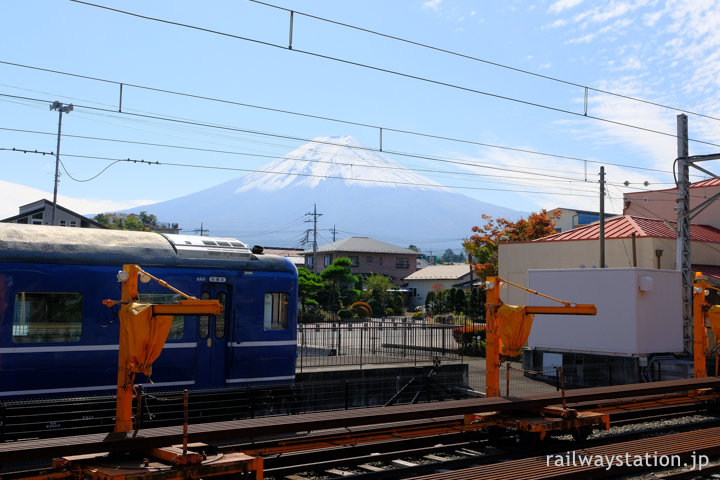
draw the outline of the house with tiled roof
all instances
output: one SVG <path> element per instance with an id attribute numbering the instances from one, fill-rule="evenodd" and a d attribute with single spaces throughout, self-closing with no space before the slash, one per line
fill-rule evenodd
<path id="1" fill-rule="evenodd" d="M 351 272 L 355 275 L 361 275 L 380 274 L 388 276 L 396 286 L 405 286 L 404 278 L 418 269 L 417 260 L 421 253 L 411 249 L 396 246 L 391 244 L 366 237 L 351 237 L 317 247 L 315 254 L 311 248 L 302 252 L 305 259 L 305 266 L 311 271 L 319 273 L 332 264 L 333 260 L 342 257 L 349 257 L 352 263 Z"/>
<path id="2" fill-rule="evenodd" d="M 528 285 L 528 270 L 598 268 L 600 256 L 599 223 L 592 224 L 532 241 L 503 244 L 499 246 L 498 261 L 499 277 L 523 285 Z M 625 215 L 606 220 L 604 228 L 605 246 L 605 268 L 625 268 L 632 267 L 675 270 L 676 233 L 674 223 L 664 220 Z M 708 275 L 720 272 L 720 229 L 713 226 L 693 224 L 690 229 L 691 241 L 691 262 L 695 271 L 699 270 Z M 503 301 L 513 304 L 528 304 L 528 294 L 516 289 L 509 289 Z"/>
<path id="3" fill-rule="evenodd" d="M 470 281 L 471 277 L 470 265 L 466 264 L 447 264 L 443 265 L 434 265 L 423 268 L 404 278 L 410 293 L 409 301 L 411 306 L 417 306 L 424 305 L 425 299 L 429 291 L 437 291 L 462 286 Z"/>
<path id="4" fill-rule="evenodd" d="M 52 225 L 53 211 L 53 207 L 55 207 L 55 225 L 62 226 L 82 228 L 107 228 L 94 220 L 84 216 L 58 204 L 56 205 L 52 202 L 46 199 L 42 199 L 32 203 L 20 206 L 18 215 L 10 217 L 0 220 L 0 222 L 7 223 L 14 223 L 36 225 Z"/>

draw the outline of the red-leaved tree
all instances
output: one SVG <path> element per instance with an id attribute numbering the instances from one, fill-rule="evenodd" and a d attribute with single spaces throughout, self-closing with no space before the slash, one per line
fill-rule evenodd
<path id="1" fill-rule="evenodd" d="M 562 214 L 557 210 L 549 212 L 543 209 L 540 213 L 531 213 L 527 219 L 520 219 L 516 223 L 503 218 L 495 219 L 483 213 L 482 217 L 485 221 L 484 225 L 472 227 L 473 235 L 469 238 L 464 240 L 463 245 L 466 251 L 471 254 L 474 260 L 472 264 L 474 272 L 480 277 L 497 276 L 498 272 L 498 247 L 500 243 L 524 241 L 529 241 L 544 237 L 555 233 L 555 221 Z"/>

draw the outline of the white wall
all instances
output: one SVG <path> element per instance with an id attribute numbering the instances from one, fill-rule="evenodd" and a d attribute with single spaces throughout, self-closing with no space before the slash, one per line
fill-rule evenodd
<path id="1" fill-rule="evenodd" d="M 546 350 L 566 351 L 605 354 L 629 355 L 672 352 L 681 353 L 683 348 L 680 276 L 678 271 L 647 269 L 621 268 L 613 269 L 529 270 L 529 288 L 562 300 L 597 305 L 597 316 L 553 315 L 536 315 L 528 341 L 528 347 Z M 530 294 L 529 305 L 557 305 L 561 304 Z M 642 292 L 641 285 L 647 290 Z"/>
<path id="2" fill-rule="evenodd" d="M 465 278 L 461 279 L 432 279 L 408 280 L 407 288 L 416 288 L 416 296 L 410 297 L 410 306 L 420 306 L 425 304 L 425 300 L 429 291 L 433 290 L 433 286 L 439 286 L 440 290 L 452 288 L 453 285 L 465 280 Z"/>

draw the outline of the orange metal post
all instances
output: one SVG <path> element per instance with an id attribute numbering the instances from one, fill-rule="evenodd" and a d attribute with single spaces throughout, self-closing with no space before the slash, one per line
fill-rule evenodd
<path id="1" fill-rule="evenodd" d="M 500 355 L 499 334 L 497 320 L 497 310 L 502 304 L 500 297 L 500 283 L 501 279 L 497 277 L 487 277 L 486 282 L 486 379 L 486 397 L 496 397 L 500 396 L 499 383 L 499 371 Z"/>
<path id="2" fill-rule="evenodd" d="M 706 352 L 708 341 L 707 332 L 707 328 L 705 324 L 705 314 L 706 298 L 705 294 L 707 286 L 704 280 L 698 276 L 693 286 L 693 345 L 694 367 L 694 378 L 703 378 L 707 376 L 706 363 Z"/>
<path id="3" fill-rule="evenodd" d="M 132 419 L 133 384 L 134 376 L 127 370 L 128 358 L 128 353 L 124 348 L 119 348 L 117 386 L 115 432 L 127 432 L 133 430 Z M 122 283 L 121 292 L 121 303 L 138 301 L 138 280 L 140 269 L 138 265 L 124 265 L 122 270 L 130 276 Z M 118 344 L 123 345 L 124 341 Z"/>
<path id="4" fill-rule="evenodd" d="M 171 305 L 152 305 L 152 317 L 160 316 L 187 315 L 221 315 L 222 307 L 218 300 L 200 300 L 186 295 L 170 286 L 165 282 L 142 271 L 138 265 L 124 265 L 123 270 L 129 277 L 122 280 L 122 288 L 121 301 L 123 305 L 138 301 L 138 280 L 140 274 L 146 275 L 187 298 Z M 128 432 L 133 430 L 132 415 L 133 392 L 135 373 L 141 370 L 131 367 L 131 353 L 127 351 L 129 343 L 127 330 L 121 326 L 119 344 L 117 386 L 116 415 L 115 432 Z M 109 306 L 118 303 L 111 300 L 102 302 Z"/>

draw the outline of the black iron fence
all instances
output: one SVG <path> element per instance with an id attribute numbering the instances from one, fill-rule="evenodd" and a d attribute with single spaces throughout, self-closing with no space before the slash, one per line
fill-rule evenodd
<path id="1" fill-rule="evenodd" d="M 462 361 L 461 348 L 453 336 L 453 330 L 457 325 L 443 325 L 417 322 L 407 318 L 387 318 L 348 322 L 302 324 L 298 326 L 298 368 L 302 372 L 303 368 L 329 366 L 355 365 L 361 367 L 370 364 L 443 362 Z"/>

